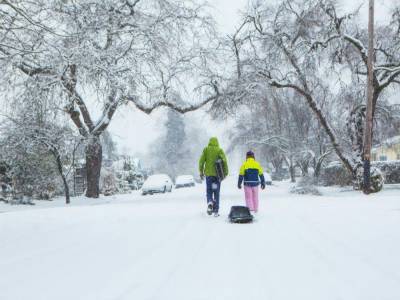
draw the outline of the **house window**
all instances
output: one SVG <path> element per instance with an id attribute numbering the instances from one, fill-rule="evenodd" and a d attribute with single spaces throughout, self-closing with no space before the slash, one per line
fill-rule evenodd
<path id="1" fill-rule="evenodd" d="M 387 156 L 385 155 L 381 155 L 380 157 L 379 155 L 379 160 L 382 161 L 387 161 Z"/>

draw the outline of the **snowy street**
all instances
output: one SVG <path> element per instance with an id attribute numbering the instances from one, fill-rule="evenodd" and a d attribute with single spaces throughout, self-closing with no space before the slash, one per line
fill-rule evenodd
<path id="1" fill-rule="evenodd" d="M 244 203 L 242 191 L 237 190 L 233 178 L 222 185 L 221 217 L 217 218 L 207 216 L 205 212 L 204 186 L 175 190 L 171 193 L 143 197 L 138 193 L 89 200 L 72 198 L 72 206 L 66 207 L 61 201 L 41 202 L 34 206 L 20 206 L 0 205 L 0 300 L 12 300 L 83 299 L 87 300 L 118 299 L 205 299 L 286 299 L 323 300 L 336 299 L 367 300 L 400 300 L 400 211 L 399 186 L 387 186 L 385 190 L 377 195 L 365 196 L 358 192 L 336 188 L 322 188 L 323 196 L 302 196 L 289 194 L 290 183 L 284 182 L 268 187 L 261 193 L 260 210 L 253 224 L 231 224 L 226 221 L 230 206 Z"/>
<path id="2" fill-rule="evenodd" d="M 0 0 L 0 300 L 400 300 L 400 0 L 98 0 Z"/>

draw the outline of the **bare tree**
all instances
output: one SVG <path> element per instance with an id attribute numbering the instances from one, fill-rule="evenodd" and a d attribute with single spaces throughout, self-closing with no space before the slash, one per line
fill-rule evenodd
<path id="1" fill-rule="evenodd" d="M 261 90 L 265 90 L 264 83 L 277 90 L 285 89 L 292 90 L 304 99 L 318 121 L 334 151 L 348 171 L 356 178 L 360 166 L 359 159 L 360 149 L 353 147 L 354 153 L 348 153 L 347 148 L 341 143 L 343 130 L 341 125 L 336 127 L 342 115 L 338 113 L 341 109 L 339 102 L 335 105 L 330 99 L 337 100 L 339 95 L 335 94 L 339 84 L 343 82 L 342 76 L 343 67 L 350 69 L 350 75 L 362 82 L 358 84 L 362 89 L 364 84 L 361 77 L 366 75 L 366 50 L 361 40 L 365 39 L 365 31 L 352 19 L 357 12 L 338 18 L 336 12 L 336 2 L 327 0 L 282 0 L 275 4 L 256 2 L 250 8 L 239 29 L 232 38 L 234 59 L 239 79 L 232 80 L 234 87 L 226 87 L 234 91 L 230 102 L 241 102 L 250 95 L 254 96 Z M 376 50 L 378 62 L 374 71 L 374 115 L 376 110 L 378 98 L 387 87 L 397 82 L 397 77 L 400 73 L 397 47 L 399 37 L 396 33 L 396 18 L 395 14 L 389 28 L 380 27 L 377 36 L 379 46 Z M 356 135 L 362 132 L 362 128 L 352 128 L 351 136 L 353 144 L 363 142 Z M 355 119 L 361 116 L 355 107 L 361 103 L 352 104 L 354 109 L 350 116 L 352 126 L 356 124 Z M 304 172 L 308 161 L 304 160 Z M 323 150 L 320 157 L 326 157 Z M 213 105 L 218 109 L 218 101 Z"/>
<path id="2" fill-rule="evenodd" d="M 325 93 L 327 87 L 319 77 L 323 72 L 319 63 L 323 58 L 320 52 L 311 51 L 310 42 L 318 38 L 318 36 L 324 33 L 321 29 L 326 21 L 323 16 L 319 1 L 302 1 L 302 3 L 294 1 L 284 1 L 272 11 L 274 15 L 267 19 L 267 7 L 256 7 L 250 17 L 253 22 L 254 29 L 249 33 L 254 35 L 254 39 L 262 39 L 263 59 L 269 58 L 270 64 L 264 64 L 262 69 L 258 68 L 258 74 L 266 79 L 271 86 L 280 89 L 291 89 L 303 97 L 325 131 L 336 153 L 349 171 L 353 172 L 354 168 L 351 160 L 344 152 L 338 141 L 335 131 L 329 123 L 321 106 L 322 103 L 318 101 L 318 96 Z"/>
<path id="3" fill-rule="evenodd" d="M 337 55 L 337 62 L 348 64 L 354 74 L 364 78 L 364 85 L 366 82 L 368 58 L 368 49 L 365 45 L 368 39 L 368 33 L 366 29 L 359 27 L 353 19 L 355 13 L 347 15 L 338 16 L 335 5 L 330 1 L 324 1 L 322 6 L 329 17 L 329 27 L 334 29 L 328 35 L 324 42 L 319 41 L 314 44 L 315 47 L 321 46 L 325 47 L 329 45 L 335 48 L 335 52 Z M 393 84 L 399 84 L 398 79 L 400 75 L 400 55 L 398 49 L 400 42 L 400 37 L 398 33 L 398 16 L 395 11 L 389 24 L 384 26 L 377 26 L 375 32 L 376 46 L 373 52 L 375 61 L 373 72 L 373 114 L 374 116 L 379 98 L 386 88 Z"/>

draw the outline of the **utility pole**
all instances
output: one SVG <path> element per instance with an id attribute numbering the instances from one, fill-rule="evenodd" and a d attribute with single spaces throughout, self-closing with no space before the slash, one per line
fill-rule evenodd
<path id="1" fill-rule="evenodd" d="M 372 142 L 373 113 L 372 111 L 373 107 L 373 96 L 374 92 L 373 81 L 373 74 L 374 52 L 374 0 L 369 0 L 369 14 L 368 33 L 369 37 L 368 42 L 368 57 L 367 66 L 368 70 L 367 81 L 367 100 L 366 115 L 364 137 L 364 151 L 363 155 L 364 165 L 364 174 L 363 191 L 366 195 L 370 193 L 370 165 Z"/>

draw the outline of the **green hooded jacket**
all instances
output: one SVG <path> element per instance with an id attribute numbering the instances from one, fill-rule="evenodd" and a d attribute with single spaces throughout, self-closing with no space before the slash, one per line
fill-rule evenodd
<path id="1" fill-rule="evenodd" d="M 204 174 L 206 176 L 216 176 L 215 161 L 219 158 L 223 159 L 224 171 L 224 175 L 227 176 L 228 174 L 228 166 L 226 157 L 224 152 L 219 146 L 218 139 L 215 137 L 211 137 L 208 146 L 204 148 L 201 156 L 199 162 L 199 170 L 200 174 Z"/>

